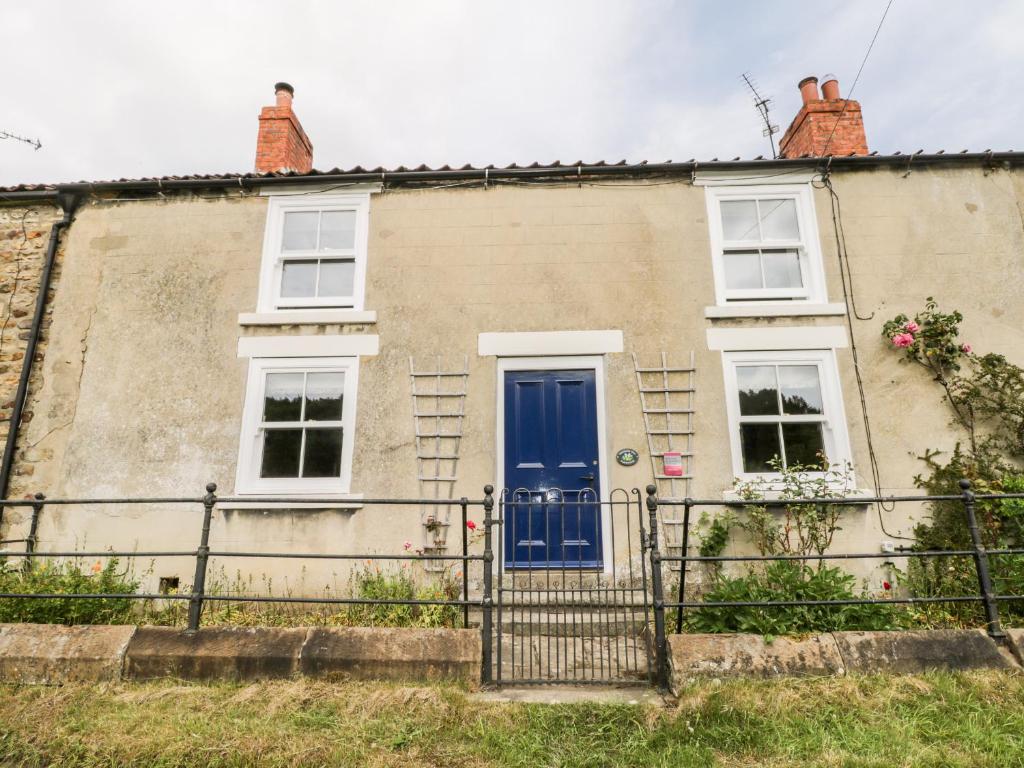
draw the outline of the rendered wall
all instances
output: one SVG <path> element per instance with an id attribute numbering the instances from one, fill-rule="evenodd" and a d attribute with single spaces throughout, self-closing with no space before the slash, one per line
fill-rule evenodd
<path id="1" fill-rule="evenodd" d="M 496 359 L 476 355 L 479 332 L 622 329 L 626 351 L 605 356 L 610 486 L 632 488 L 649 483 L 650 471 L 631 353 L 651 361 L 664 350 L 677 361 L 697 352 L 695 496 L 720 498 L 733 480 L 720 353 L 708 351 L 704 332 L 711 326 L 844 326 L 845 317 L 707 320 L 703 310 L 714 302 L 704 189 L 679 184 L 611 184 L 388 191 L 371 199 L 366 308 L 379 314 L 373 325 L 240 328 L 237 314 L 255 310 L 266 198 L 93 203 L 82 208 L 68 234 L 61 284 L 54 301 L 51 336 L 21 448 L 25 456 L 12 495 L 42 490 L 51 496 L 201 494 L 204 483 L 214 479 L 226 495 L 233 490 L 246 367 L 235 351 L 240 334 L 379 333 L 381 354 L 361 360 L 352 490 L 370 497 L 418 496 L 408 357 L 469 360 L 467 411 L 455 496 L 481 497 L 483 484 L 495 481 Z M 900 365 L 879 335 L 883 321 L 901 311 L 915 312 L 928 296 L 965 313 L 964 336 L 979 351 L 997 351 L 1024 363 L 1022 184 L 1019 174 L 976 168 L 844 172 L 832 178 L 841 203 L 858 311 L 869 320 L 853 320 L 883 493 L 911 491 L 924 448 L 950 449 L 956 439 L 938 390 L 920 371 Z M 399 550 L 404 540 L 420 541 L 419 511 L 366 508 L 355 511 L 224 511 L 214 519 L 214 547 L 324 551 Z M 48 508 L 41 529 L 42 547 L 194 548 L 198 537 L 200 507 L 186 509 L 77 511 Z M 307 591 L 346 586 L 345 568 L 263 560 L 218 564 L 229 578 L 241 567 L 272 584 Z M 868 449 L 850 349 L 839 350 L 843 393 L 859 486 L 870 489 Z M 831 302 L 843 302 L 828 192 L 814 193 Z M 861 507 L 845 521 L 837 549 L 877 549 L 883 537 L 874 507 Z M 191 577 L 191 560 L 159 561 L 148 575 Z M 641 450 L 641 461 L 630 469 L 614 464 L 614 452 L 623 446 Z M 890 533 L 909 533 L 907 513 L 887 513 Z M 8 512 L 13 529 L 24 518 Z"/>

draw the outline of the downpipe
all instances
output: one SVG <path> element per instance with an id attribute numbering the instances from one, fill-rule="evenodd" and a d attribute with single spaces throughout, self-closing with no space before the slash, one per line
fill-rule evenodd
<path id="1" fill-rule="evenodd" d="M 62 219 L 52 224 L 43 269 L 40 280 L 32 323 L 24 354 L 21 372 L 13 404 L 0 472 L 0 499 L 7 499 L 14 457 L 36 352 L 38 347 L 57 251 L 62 231 L 69 227 L 80 200 L 75 193 L 62 193 L 57 196 L 57 203 L 63 211 Z M 0 525 L 2 525 L 4 508 L 0 504 Z"/>

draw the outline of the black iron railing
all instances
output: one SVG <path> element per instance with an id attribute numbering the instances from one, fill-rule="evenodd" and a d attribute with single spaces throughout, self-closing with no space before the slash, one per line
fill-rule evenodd
<path id="1" fill-rule="evenodd" d="M 990 558 L 1024 556 L 1024 549 L 986 547 L 978 522 L 977 501 L 1024 499 L 1024 494 L 974 494 L 968 481 L 961 481 L 961 495 L 794 499 L 762 501 L 707 499 L 658 500 L 655 486 L 648 485 L 645 503 L 648 520 L 646 530 L 640 513 L 637 528 L 642 579 L 633 584 L 631 563 L 628 586 L 641 588 L 645 624 L 650 615 L 652 648 L 651 678 L 662 687 L 668 683 L 667 633 L 684 631 L 686 612 L 743 608 L 778 609 L 801 606 L 966 604 L 982 606 L 987 631 L 995 640 L 1004 638 L 999 605 L 1024 600 L 1024 594 L 998 593 L 994 586 Z M 405 506 L 410 508 L 459 507 L 461 520 L 461 545 L 454 554 L 351 552 L 244 551 L 215 547 L 211 524 L 220 504 L 253 503 L 338 506 L 338 499 L 299 497 L 217 497 L 215 484 L 209 484 L 203 496 L 83 499 L 48 499 L 44 495 L 0 501 L 0 507 L 27 508 L 31 513 L 25 537 L 0 541 L 0 558 L 24 558 L 26 563 L 38 558 L 194 558 L 195 569 L 192 587 L 186 592 L 55 593 L 0 591 L 0 599 L 96 600 L 100 599 L 186 601 L 188 606 L 187 629 L 195 632 L 201 625 L 205 606 L 215 602 L 383 606 L 447 606 L 460 610 L 463 627 L 470 627 L 470 609 L 479 609 L 483 659 L 482 683 L 494 682 L 496 627 L 495 575 L 511 581 L 500 589 L 510 594 L 523 591 L 514 578 L 523 579 L 515 562 L 502 564 L 505 544 L 503 535 L 499 554 L 494 550 L 494 529 L 521 503 L 504 499 L 496 516 L 493 486 L 487 485 L 481 499 L 362 499 L 355 503 L 371 509 Z M 924 504 L 943 502 L 960 504 L 969 548 L 925 551 L 909 548 L 873 552 L 792 554 L 690 555 L 690 536 L 693 511 L 711 508 L 777 507 L 803 505 L 848 507 L 869 504 Z M 972 558 L 976 589 L 972 594 L 864 596 L 845 599 L 717 601 L 689 597 L 687 579 L 689 564 L 768 563 L 775 561 L 891 561 L 951 557 Z M 457 596 L 425 599 L 251 594 L 225 594 L 206 588 L 210 561 L 215 558 L 356 561 L 370 559 L 388 562 L 462 563 L 461 585 Z M 39 549 L 40 522 L 48 508 L 108 506 L 123 507 L 153 505 L 202 510 L 196 549 L 45 551 Z M 679 554 L 663 554 L 659 510 L 682 507 L 682 544 Z M 482 510 L 483 547 L 470 555 L 468 517 L 470 509 Z M 679 583 L 666 586 L 664 563 L 678 564 Z M 470 595 L 469 567 L 480 568 L 480 594 Z M 575 502 L 579 508 L 599 510 L 605 502 Z M 640 494 L 625 506 L 639 512 Z M 619 588 L 613 571 L 608 581 L 609 590 Z M 542 590 L 551 590 L 548 574 Z M 17 543 L 25 546 L 16 550 L 6 548 Z M 623 608 L 612 600 L 610 610 Z"/>
<path id="2" fill-rule="evenodd" d="M 463 627 L 470 627 L 470 608 L 479 607 L 483 612 L 481 629 L 484 642 L 484 680 L 488 680 L 490 665 L 493 548 L 492 536 L 494 500 L 492 485 L 485 486 L 483 499 L 359 499 L 358 505 L 372 508 L 393 507 L 422 508 L 459 507 L 462 521 L 460 554 L 438 554 L 371 552 L 307 552 L 243 551 L 214 548 L 211 544 L 211 526 L 218 504 L 267 504 L 278 508 L 286 504 L 337 506 L 344 503 L 332 498 L 293 497 L 217 497 L 215 484 L 209 483 L 203 496 L 114 498 L 78 498 L 48 499 L 41 493 L 31 498 L 2 500 L 0 507 L 29 508 L 31 512 L 27 536 L 0 541 L 0 558 L 11 557 L 25 558 L 26 562 L 39 558 L 195 558 L 195 570 L 191 589 L 185 593 L 165 592 L 83 593 L 0 592 L 0 598 L 24 599 L 97 600 L 106 599 L 188 601 L 187 629 L 193 632 L 200 627 L 204 606 L 215 601 L 231 602 L 315 605 L 414 606 L 447 606 L 461 610 Z M 222 594 L 207 590 L 207 576 L 211 558 L 257 558 L 350 561 L 372 560 L 389 562 L 462 563 L 460 595 L 450 598 L 368 598 L 364 597 Z M 59 506 L 84 508 L 103 506 L 135 507 L 156 505 L 186 508 L 201 506 L 202 512 L 198 546 L 194 549 L 40 551 L 38 546 L 40 522 L 46 508 Z M 473 508 L 483 510 L 483 550 L 481 554 L 469 554 L 468 511 Z M 472 598 L 469 589 L 469 570 L 472 563 L 482 563 L 482 595 Z M 11 544 L 24 544 L 24 551 L 5 549 Z"/>
<path id="3" fill-rule="evenodd" d="M 978 524 L 976 506 L 978 500 L 1007 500 L 1024 498 L 1024 494 L 974 494 L 969 481 L 961 480 L 962 494 L 955 495 L 788 499 L 767 501 L 688 499 L 677 501 L 657 500 L 655 486 L 648 486 L 648 504 L 653 520 L 658 507 L 683 507 L 682 555 L 659 555 L 659 561 L 680 563 L 678 589 L 674 600 L 659 596 L 656 583 L 654 605 L 675 610 L 675 633 L 683 632 L 685 611 L 734 608 L 777 608 L 809 606 L 948 604 L 965 603 L 983 605 L 987 633 L 996 640 L 1004 637 L 998 603 L 1024 600 L 1024 594 L 996 594 L 991 573 L 990 556 L 1024 556 L 1024 549 L 986 548 Z M 971 543 L 971 549 L 947 550 L 918 550 L 911 548 L 895 548 L 891 551 L 840 553 L 726 555 L 704 556 L 689 554 L 692 512 L 712 507 L 740 509 L 752 506 L 763 506 L 769 509 L 795 505 L 812 505 L 821 510 L 830 506 L 847 507 L 868 504 L 930 503 L 957 502 L 962 505 L 964 525 Z M 845 599 L 716 601 L 687 599 L 687 565 L 693 563 L 763 563 L 779 561 L 817 561 L 872 560 L 886 562 L 919 558 L 945 558 L 972 557 L 976 575 L 977 593 L 966 595 L 891 596 L 882 598 L 866 596 Z"/>

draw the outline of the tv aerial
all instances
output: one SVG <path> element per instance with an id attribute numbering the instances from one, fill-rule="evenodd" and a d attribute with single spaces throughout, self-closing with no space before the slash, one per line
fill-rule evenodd
<path id="1" fill-rule="evenodd" d="M 761 95 L 757 89 L 755 84 L 749 73 L 743 73 L 741 76 L 754 97 L 754 103 L 762 120 L 764 127 L 761 134 L 769 139 L 771 145 L 772 159 L 777 158 L 774 137 L 780 130 L 779 126 L 771 122 L 769 111 L 770 99 Z"/>
<path id="2" fill-rule="evenodd" d="M 33 139 L 20 136 L 1 129 L 0 130 L 0 140 L 10 139 L 22 142 L 32 146 L 35 150 L 39 150 L 42 146 L 39 139 Z"/>

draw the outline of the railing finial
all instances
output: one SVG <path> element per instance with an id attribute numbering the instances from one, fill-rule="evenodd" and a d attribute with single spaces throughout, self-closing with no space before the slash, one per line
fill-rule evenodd
<path id="1" fill-rule="evenodd" d="M 653 483 L 646 486 L 646 491 L 647 495 L 646 504 L 647 508 L 650 512 L 654 512 L 658 507 L 657 490 L 657 486 Z"/>

